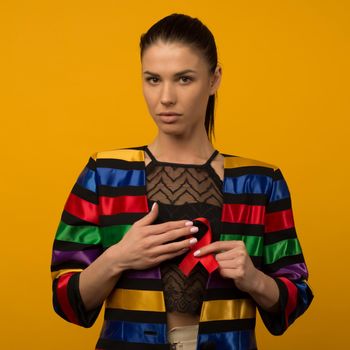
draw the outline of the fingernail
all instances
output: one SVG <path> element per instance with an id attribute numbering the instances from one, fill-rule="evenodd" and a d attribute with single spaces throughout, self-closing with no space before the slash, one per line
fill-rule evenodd
<path id="1" fill-rule="evenodd" d="M 187 221 L 185 224 L 185 226 L 192 226 L 193 224 L 193 222 L 191 221 Z"/>
<path id="2" fill-rule="evenodd" d="M 190 230 L 190 232 L 195 233 L 193 232 L 198 232 L 199 228 L 195 226 L 196 227 L 192 227 Z"/>
<path id="3" fill-rule="evenodd" d="M 152 206 L 151 210 L 153 210 L 155 206 L 157 203 L 158 202 L 154 202 Z"/>
<path id="4" fill-rule="evenodd" d="M 194 256 L 198 256 L 200 254 L 200 250 L 198 250 L 193 253 Z"/>
<path id="5" fill-rule="evenodd" d="M 191 238 L 189 242 L 191 245 L 197 243 L 198 240 L 195 238 Z"/>

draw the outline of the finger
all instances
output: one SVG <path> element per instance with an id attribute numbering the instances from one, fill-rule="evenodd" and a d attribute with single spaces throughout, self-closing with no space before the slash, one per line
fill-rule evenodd
<path id="1" fill-rule="evenodd" d="M 140 219 L 135 222 L 134 225 L 137 226 L 144 226 L 149 225 L 153 222 L 154 222 L 158 215 L 159 211 L 159 207 L 157 202 L 154 202 L 152 206 L 150 211 L 144 216 Z"/>
<path id="2" fill-rule="evenodd" d="M 237 269 L 241 264 L 242 263 L 236 260 L 223 260 L 218 262 L 221 269 Z"/>
<path id="3" fill-rule="evenodd" d="M 202 256 L 207 254 L 214 253 L 224 252 L 233 248 L 239 246 L 241 241 L 236 241 L 230 240 L 232 241 L 217 241 L 205 246 L 201 248 L 195 252 L 195 256 Z"/>
<path id="4" fill-rule="evenodd" d="M 168 221 L 163 223 L 150 225 L 147 229 L 147 233 L 156 235 L 160 234 L 165 233 L 172 230 L 187 227 L 192 227 L 194 223 L 190 220 L 177 220 L 175 221 Z"/>
<path id="5" fill-rule="evenodd" d="M 171 253 L 163 254 L 157 257 L 156 260 L 157 264 L 161 263 L 163 261 L 171 259 L 175 257 L 183 254 L 189 251 L 189 248 L 184 248 L 176 252 Z"/>
<path id="6" fill-rule="evenodd" d="M 150 236 L 149 238 L 151 239 L 154 246 L 160 245 L 163 244 L 177 240 L 180 238 L 185 237 L 189 239 L 196 235 L 194 234 L 199 231 L 198 227 L 192 226 L 185 226 L 187 227 L 183 227 L 176 229 L 174 229 L 164 233 Z"/>
<path id="7" fill-rule="evenodd" d="M 171 254 L 185 248 L 189 248 L 192 246 L 191 241 L 192 238 L 188 239 L 186 239 L 181 241 L 168 243 L 164 244 L 158 246 L 153 249 L 153 253 L 156 255 L 169 254 Z"/>
<path id="8" fill-rule="evenodd" d="M 247 254 L 243 247 L 235 247 L 227 251 L 216 254 L 215 257 L 217 261 L 229 260 L 234 259 L 245 256 Z"/>

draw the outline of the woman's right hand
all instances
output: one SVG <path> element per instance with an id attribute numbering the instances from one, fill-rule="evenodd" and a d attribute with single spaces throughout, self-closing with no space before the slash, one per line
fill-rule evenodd
<path id="1" fill-rule="evenodd" d="M 151 224 L 158 217 L 158 204 L 155 202 L 152 210 L 139 220 L 135 222 L 121 240 L 121 241 L 108 248 L 106 252 L 110 255 L 112 261 L 115 261 L 121 271 L 129 269 L 143 270 L 157 265 L 161 262 L 182 254 L 189 250 L 190 247 L 197 242 L 197 238 L 189 237 L 181 241 L 171 242 L 179 238 L 191 235 L 198 231 L 198 227 L 194 226 L 192 221 L 186 220 L 169 221 L 159 224 Z"/>

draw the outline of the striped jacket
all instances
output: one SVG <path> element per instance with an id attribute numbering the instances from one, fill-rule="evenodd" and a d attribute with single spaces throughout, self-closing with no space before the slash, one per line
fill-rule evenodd
<path id="1" fill-rule="evenodd" d="M 221 277 L 217 270 L 210 275 L 205 291 L 200 317 L 197 349 L 240 350 L 257 349 L 255 334 L 256 311 L 257 309 L 267 329 L 274 335 L 280 335 L 307 309 L 314 296 L 307 281 L 308 272 L 294 225 L 290 194 L 280 169 L 273 165 L 234 155 L 221 153 L 224 157 L 223 205 L 221 218 L 222 226 L 220 240 L 243 240 L 255 267 L 272 277 L 276 282 L 280 292 L 279 312 L 273 313 L 266 311 L 256 304 L 249 294 L 241 291 L 236 287 L 233 280 Z M 121 240 L 133 223 L 149 212 L 146 190 L 145 156 L 143 146 L 137 146 L 93 153 L 78 177 L 66 201 L 53 243 L 51 268 L 54 311 L 65 320 L 84 327 L 91 327 L 100 313 L 103 303 L 93 310 L 86 311 L 79 292 L 79 273 L 95 260 L 105 249 Z M 166 313 L 160 271 L 158 267 L 144 270 L 129 270 L 124 272 L 105 302 L 103 326 L 95 349 L 154 349 L 168 349 Z"/>

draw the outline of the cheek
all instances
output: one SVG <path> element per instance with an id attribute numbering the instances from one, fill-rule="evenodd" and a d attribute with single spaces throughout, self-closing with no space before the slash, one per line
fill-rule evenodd
<path id="1" fill-rule="evenodd" d="M 152 107 L 155 102 L 155 94 L 150 89 L 144 88 L 143 91 L 143 95 L 145 99 L 145 100 L 149 107 Z"/>
<path id="2" fill-rule="evenodd" d="M 208 101 L 208 97 L 204 91 L 196 89 L 190 92 L 192 93 L 188 93 L 183 96 L 183 101 L 186 101 L 186 109 L 189 113 L 189 114 L 198 116 L 198 118 L 201 118 L 205 113 L 207 106 Z"/>

